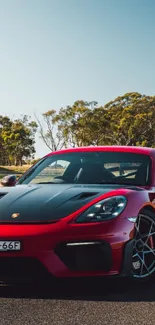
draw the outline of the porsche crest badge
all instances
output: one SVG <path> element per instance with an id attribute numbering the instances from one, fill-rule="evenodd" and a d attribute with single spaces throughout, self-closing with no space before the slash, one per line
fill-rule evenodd
<path id="1" fill-rule="evenodd" d="M 14 213 L 11 215 L 11 219 L 12 217 L 13 219 L 19 217 L 20 215 L 20 213 Z"/>

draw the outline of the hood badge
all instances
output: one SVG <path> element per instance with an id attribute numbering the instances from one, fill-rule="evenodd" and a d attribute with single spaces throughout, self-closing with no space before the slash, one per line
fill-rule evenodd
<path id="1" fill-rule="evenodd" d="M 13 219 L 19 217 L 20 215 L 20 213 L 14 213 L 11 215 L 11 219 L 12 217 Z"/>

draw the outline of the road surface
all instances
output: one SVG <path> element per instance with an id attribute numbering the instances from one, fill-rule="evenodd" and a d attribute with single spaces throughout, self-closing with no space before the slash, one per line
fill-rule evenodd
<path id="1" fill-rule="evenodd" d="M 43 325 L 47 324 L 56 325 L 129 325 L 155 325 L 155 279 L 151 284 L 138 285 L 132 284 L 128 281 L 121 280 L 106 280 L 98 281 L 89 279 L 89 281 L 65 281 L 61 283 L 42 288 L 30 285 L 12 286 L 0 286 L 0 325 L 12 325 L 16 324 L 25 325 Z"/>

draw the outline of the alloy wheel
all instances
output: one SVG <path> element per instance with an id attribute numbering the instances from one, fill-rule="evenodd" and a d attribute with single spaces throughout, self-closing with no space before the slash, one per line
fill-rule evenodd
<path id="1" fill-rule="evenodd" d="M 151 217 L 145 214 L 139 214 L 135 226 L 135 238 L 133 250 L 133 257 L 132 261 L 133 273 L 133 277 L 139 279 L 148 277 L 155 272 L 155 220 Z"/>

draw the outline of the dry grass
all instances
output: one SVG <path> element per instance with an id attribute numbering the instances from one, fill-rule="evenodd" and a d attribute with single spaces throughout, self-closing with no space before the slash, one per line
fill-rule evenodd
<path id="1" fill-rule="evenodd" d="M 31 167 L 31 165 L 16 166 L 12 165 L 14 166 L 0 166 L 0 171 L 2 169 L 6 169 L 10 171 L 18 172 L 22 173 L 26 171 L 27 169 Z"/>
<path id="2" fill-rule="evenodd" d="M 9 174 L 13 174 L 17 175 L 18 178 L 20 176 L 32 166 L 30 165 L 24 165 L 22 166 L 0 166 L 0 179 Z"/>

